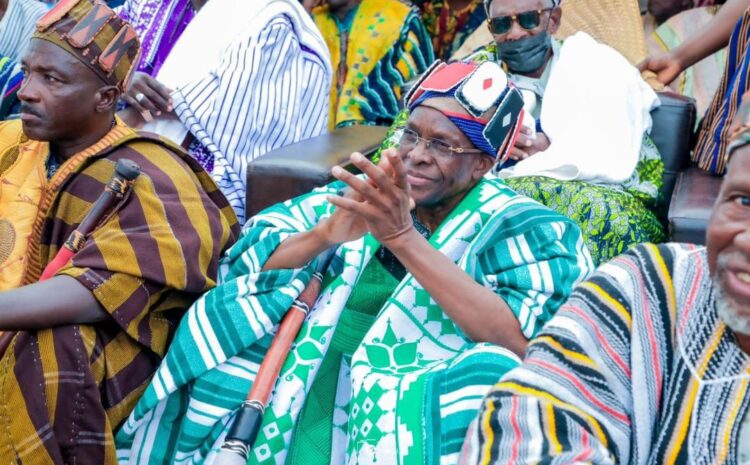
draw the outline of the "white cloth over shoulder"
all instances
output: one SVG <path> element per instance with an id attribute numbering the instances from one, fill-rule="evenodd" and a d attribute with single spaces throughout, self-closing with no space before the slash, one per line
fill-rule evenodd
<path id="1" fill-rule="evenodd" d="M 547 150 L 536 154 L 499 173 L 502 178 L 530 176 L 543 176 L 564 180 L 580 180 L 596 183 L 618 184 L 627 181 L 632 175 L 638 162 L 644 133 L 650 131 L 652 122 L 650 112 L 660 104 L 655 92 L 644 82 L 636 68 L 629 64 L 623 56 L 609 46 L 598 43 L 586 33 L 579 32 L 565 41 L 560 51 L 560 57 L 553 69 L 544 95 L 541 112 L 541 121 L 544 131 L 552 144 Z"/>
<path id="2" fill-rule="evenodd" d="M 181 143 L 189 131 L 214 157 L 213 177 L 234 208 L 240 220 L 244 222 L 247 165 L 254 159 L 272 150 L 319 135 L 327 129 L 328 97 L 332 75 L 329 52 L 321 34 L 310 17 L 296 0 L 210 0 L 199 12 L 184 31 L 160 70 L 157 79 L 172 90 L 175 118 L 158 118 L 143 128 Z"/>

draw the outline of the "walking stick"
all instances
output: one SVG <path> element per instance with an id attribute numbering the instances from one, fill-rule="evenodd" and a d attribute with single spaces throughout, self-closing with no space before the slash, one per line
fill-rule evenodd
<path id="1" fill-rule="evenodd" d="M 281 369 L 308 313 L 318 297 L 321 290 L 323 274 L 334 254 L 335 247 L 322 253 L 318 258 L 318 264 L 311 280 L 286 313 L 261 365 L 248 395 L 236 416 L 214 463 L 218 465 L 245 465 L 260 429 L 264 412 Z"/>
<path id="2" fill-rule="evenodd" d="M 124 197 L 132 187 L 132 183 L 140 173 L 140 166 L 128 159 L 119 159 L 116 164 L 115 171 L 105 188 L 81 222 L 77 228 L 73 231 L 52 261 L 47 264 L 38 282 L 44 281 L 55 275 L 84 245 L 87 237 L 107 213 L 111 210 L 115 203 Z M 0 357 L 4 354 L 16 332 L 12 331 L 0 332 Z"/>

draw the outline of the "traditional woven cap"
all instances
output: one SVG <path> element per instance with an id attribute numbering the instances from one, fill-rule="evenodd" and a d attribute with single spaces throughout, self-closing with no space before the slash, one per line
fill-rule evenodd
<path id="1" fill-rule="evenodd" d="M 122 92 L 126 87 L 140 51 L 140 42 L 136 33 L 128 23 L 120 18 L 113 10 L 99 0 L 62 0 L 39 20 L 36 26 L 37 30 L 33 37 L 51 42 L 66 50 L 95 72 L 105 83 L 118 86 Z"/>
<path id="2" fill-rule="evenodd" d="M 407 108 L 412 111 L 421 104 L 442 112 L 471 142 L 478 149 L 502 163 L 506 160 L 519 132 L 523 115 L 523 99 L 519 91 L 508 81 L 505 73 L 499 65 L 493 62 L 476 63 L 470 62 L 447 62 L 436 61 L 420 78 L 406 96 Z"/>

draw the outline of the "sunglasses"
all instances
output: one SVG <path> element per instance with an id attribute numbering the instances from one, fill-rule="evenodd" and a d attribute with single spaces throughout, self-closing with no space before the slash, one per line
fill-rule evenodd
<path id="1" fill-rule="evenodd" d="M 545 9 L 533 10 L 510 16 L 501 16 L 488 19 L 490 32 L 497 35 L 507 34 L 511 30 L 513 22 L 516 21 L 524 29 L 528 31 L 535 29 L 541 24 L 541 19 L 542 13 L 552 10 L 554 8 L 547 8 Z"/>

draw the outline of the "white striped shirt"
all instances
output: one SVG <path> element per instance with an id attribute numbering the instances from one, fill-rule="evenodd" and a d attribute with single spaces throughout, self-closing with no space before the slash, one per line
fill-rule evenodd
<path id="1" fill-rule="evenodd" d="M 35 26 L 38 19 L 45 14 L 48 9 L 47 5 L 36 0 L 9 0 L 5 14 L 0 22 L 0 55 L 7 57 L 14 61 L 19 61 L 28 44 L 31 37 L 35 30 Z"/>
<path id="2" fill-rule="evenodd" d="M 196 40 L 190 29 L 211 6 L 216 17 L 210 23 L 222 24 L 227 15 L 244 15 L 236 0 L 212 0 L 205 5 L 175 46 L 157 79 L 174 89 L 173 96 L 176 114 L 185 128 L 214 155 L 213 177 L 234 208 L 240 220 L 244 224 L 247 167 L 250 161 L 272 150 L 321 134 L 327 129 L 328 97 L 332 73 L 327 49 L 320 33 L 296 0 L 252 0 L 264 4 L 257 17 L 245 20 L 242 31 L 233 37 L 214 67 L 186 84 L 176 85 L 162 81 L 162 74 L 174 74 L 176 67 L 169 64 L 173 54 L 183 54 L 188 49 L 177 50 L 182 40 Z M 191 65 L 200 70 L 202 57 L 193 50 Z M 213 34 L 215 29 L 203 29 L 201 34 Z"/>

